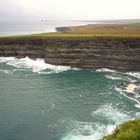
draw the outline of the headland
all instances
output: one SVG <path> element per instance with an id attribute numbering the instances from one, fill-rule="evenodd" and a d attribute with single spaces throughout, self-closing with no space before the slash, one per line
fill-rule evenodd
<path id="1" fill-rule="evenodd" d="M 119 25 L 113 24 L 91 25 L 71 27 L 58 27 L 55 29 L 59 32 L 53 33 L 48 33 L 28 35 L 14 36 L 4 37 L 0 37 L 0 56 L 12 56 L 20 58 L 27 56 L 31 58 L 41 58 L 45 59 L 45 62 L 55 65 L 61 65 L 74 67 L 95 69 L 98 68 L 108 68 L 123 71 L 140 71 L 140 26 L 139 22 L 134 24 L 123 24 Z"/>

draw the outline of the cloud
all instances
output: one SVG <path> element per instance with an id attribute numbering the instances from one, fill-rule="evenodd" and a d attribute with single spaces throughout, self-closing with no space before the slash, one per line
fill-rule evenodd
<path id="1" fill-rule="evenodd" d="M 4 1 L 0 1 L 0 20 L 16 20 L 16 18 L 20 18 L 19 17 L 24 15 L 24 11 L 23 13 L 22 9 L 20 9 L 18 5 L 15 4 L 13 0 L 2 0 Z"/>
<path id="2" fill-rule="evenodd" d="M 21 17 L 29 19 L 93 19 L 121 19 L 126 18 L 124 19 L 131 18 L 140 18 L 140 10 L 139 6 L 140 4 L 140 0 L 2 0 L 4 1 L 0 1 L 0 18 L 10 18 Z"/>

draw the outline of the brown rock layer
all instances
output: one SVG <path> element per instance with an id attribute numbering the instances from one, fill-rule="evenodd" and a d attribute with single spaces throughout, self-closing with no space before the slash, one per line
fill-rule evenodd
<path id="1" fill-rule="evenodd" d="M 140 38 L 109 38 L 104 37 L 90 38 L 42 38 L 36 37 L 38 38 L 1 38 L 0 41 L 0 56 L 13 56 L 21 58 L 27 56 L 31 58 L 44 58 L 46 62 L 51 64 L 58 65 L 63 65 L 75 67 L 86 68 L 109 68 L 124 71 L 140 71 Z"/>

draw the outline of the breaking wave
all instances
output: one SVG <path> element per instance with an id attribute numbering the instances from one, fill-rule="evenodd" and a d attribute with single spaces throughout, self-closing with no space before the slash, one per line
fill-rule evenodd
<path id="1" fill-rule="evenodd" d="M 140 98 L 139 94 L 135 93 L 136 92 L 131 93 L 126 90 L 124 90 L 121 88 L 119 88 L 115 87 L 116 91 L 118 92 L 125 97 L 131 100 L 132 102 L 133 100 L 136 104 L 135 105 L 136 108 L 140 108 L 140 105 L 139 96 Z"/>
<path id="2" fill-rule="evenodd" d="M 124 75 L 133 77 L 134 78 L 140 79 L 140 72 L 121 72 L 114 70 L 106 68 L 100 68 L 102 69 L 97 69 L 96 72 L 101 72 L 110 73 L 118 75 L 124 76 Z M 112 77 L 108 75 L 106 77 L 109 79 L 119 78 L 118 77 L 113 77 Z M 120 76 L 119 79 L 120 78 L 121 78 Z M 122 79 L 120 79 L 120 80 L 121 80 Z"/>
<path id="3" fill-rule="evenodd" d="M 65 136 L 63 136 L 62 140 L 98 140 L 102 138 L 104 136 L 110 134 L 116 129 L 118 125 L 126 121 L 133 119 L 131 115 L 127 112 L 120 109 L 120 110 L 116 107 L 115 107 L 111 104 L 107 104 L 100 106 L 90 114 L 93 119 L 93 122 L 85 122 L 79 121 L 74 119 L 69 122 L 68 129 Z M 0 73 L 11 74 L 18 71 L 30 71 L 34 73 L 41 74 L 48 74 L 59 73 L 70 70 L 79 70 L 79 69 L 66 66 L 57 66 L 45 63 L 46 62 L 42 59 L 34 59 L 34 60 L 27 57 L 19 59 L 14 57 L 0 57 L 0 64 L 1 64 L 5 66 L 0 68 Z M 139 72 L 130 72 L 126 73 L 118 72 L 114 70 L 104 68 L 102 69 L 98 69 L 93 72 L 101 72 L 106 79 L 105 80 L 109 79 L 115 81 L 111 84 L 114 84 L 113 89 L 113 90 L 123 97 L 125 97 L 135 103 L 135 108 L 140 108 L 140 96 L 139 92 L 140 88 L 139 82 L 140 74 Z M 132 87 L 132 92 L 129 92 L 127 86 L 130 84 L 137 85 Z M 51 104 L 49 109 L 47 110 L 48 112 L 53 109 L 55 108 L 55 104 Z M 140 115 L 139 111 L 133 117 L 135 118 L 140 116 Z M 99 118 L 99 119 L 102 118 L 102 120 L 95 121 Z M 41 113 L 44 114 L 45 110 Z"/>
<path id="4" fill-rule="evenodd" d="M 0 63 L 4 63 L 11 66 L 15 67 L 17 69 L 14 69 L 14 70 L 10 72 L 6 70 L 0 70 L 1 72 L 8 73 L 13 73 L 13 72 L 21 70 L 21 71 L 30 70 L 35 73 L 43 74 L 47 74 L 58 73 L 70 70 L 79 70 L 76 68 L 72 68 L 68 66 L 57 66 L 45 63 L 44 59 L 34 59 L 36 60 L 31 59 L 28 57 L 23 58 L 19 59 L 14 57 L 0 57 Z"/>
<path id="5" fill-rule="evenodd" d="M 8 70 L 1 70 L 0 68 L 0 73 L 11 74 L 12 74 L 12 72 Z"/>
<path id="6" fill-rule="evenodd" d="M 117 125 L 118 125 L 124 122 L 125 121 L 129 120 L 131 117 L 130 118 L 129 113 L 122 111 L 124 110 L 119 110 L 115 107 L 112 106 L 112 104 L 107 104 L 100 107 L 100 108 L 95 111 L 93 111 L 91 115 L 94 117 L 94 116 L 98 116 L 96 117 L 100 116 L 105 119 L 109 121 L 109 122 L 114 124 Z"/>
<path id="7" fill-rule="evenodd" d="M 125 74 L 132 76 L 136 78 L 140 78 L 140 72 L 128 72 Z"/>
<path id="8" fill-rule="evenodd" d="M 94 111 L 91 113 L 92 117 L 101 117 L 109 122 L 108 124 L 98 123 L 100 122 L 96 122 L 90 123 L 92 122 L 87 122 L 71 121 L 71 127 L 70 125 L 71 131 L 61 140 L 100 140 L 102 137 L 107 135 L 113 133 L 116 128 L 117 130 L 118 125 L 122 123 L 131 119 L 134 119 L 129 116 L 129 113 L 121 111 L 116 108 L 113 108 L 111 104 L 109 105 L 105 105 L 100 107 L 95 111 Z"/>
<path id="9" fill-rule="evenodd" d="M 105 68 L 100 68 L 102 69 L 97 69 L 96 72 L 109 72 L 114 73 L 115 72 L 116 74 L 117 71 L 111 69 Z"/>
<path id="10" fill-rule="evenodd" d="M 76 122 L 75 120 L 74 124 L 75 122 L 75 128 L 65 137 L 61 139 L 64 140 L 97 140 L 101 139 L 104 135 L 106 132 L 106 134 L 110 134 L 115 130 L 116 126 L 114 125 L 104 125 L 96 123 L 80 122 Z"/>
<path id="11" fill-rule="evenodd" d="M 109 75 L 105 75 L 106 78 L 113 80 L 122 80 L 122 77 L 120 77 Z"/>

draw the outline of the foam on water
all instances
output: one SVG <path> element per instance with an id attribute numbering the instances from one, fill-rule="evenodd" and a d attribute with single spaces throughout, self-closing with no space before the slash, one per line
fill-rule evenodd
<path id="1" fill-rule="evenodd" d="M 95 70 L 98 72 L 104 72 L 117 73 L 124 74 L 132 76 L 136 78 L 140 78 L 140 72 L 125 72 L 127 73 L 123 72 L 119 72 L 115 70 L 106 68 L 103 68 Z"/>
<path id="2" fill-rule="evenodd" d="M 92 112 L 92 116 L 100 116 L 104 118 L 110 122 L 117 125 L 120 124 L 125 121 L 130 119 L 130 117 L 128 113 L 117 109 L 118 108 L 114 108 L 113 109 L 112 104 L 107 104 L 103 106 L 102 106 L 98 109 L 97 110 Z"/>
<path id="3" fill-rule="evenodd" d="M 105 125 L 98 123 L 81 122 L 74 121 L 76 122 L 72 122 L 74 123 L 73 129 L 68 135 L 61 139 L 64 140 L 97 140 L 101 139 L 104 135 L 111 134 L 116 128 L 116 126 L 114 125 Z"/>
<path id="4" fill-rule="evenodd" d="M 105 72 L 111 74 L 115 74 L 115 76 L 113 75 L 114 76 L 110 75 L 106 75 L 105 77 L 109 79 L 115 80 L 125 80 L 129 80 L 133 82 L 136 82 L 136 79 L 139 79 L 140 79 L 140 72 L 121 72 L 114 70 L 106 68 L 100 68 L 102 69 L 97 69 L 96 72 Z M 124 76 L 126 75 L 129 76 L 133 77 L 132 78 L 128 77 L 125 77 L 126 78 L 124 79 L 124 77 L 122 79 L 122 76 Z M 135 79 L 131 79 L 134 78 L 135 78 Z M 119 74 L 119 78 L 118 76 Z"/>
<path id="5" fill-rule="evenodd" d="M 128 72 L 125 74 L 132 76 L 136 78 L 140 78 L 140 72 Z"/>
<path id="6" fill-rule="evenodd" d="M 64 140 L 98 140 L 102 138 L 104 136 L 113 133 L 115 129 L 116 129 L 118 125 L 128 120 L 132 119 L 127 112 L 125 112 L 121 111 L 116 108 L 113 108 L 111 104 L 110 105 L 106 104 L 107 105 L 101 106 L 90 114 L 94 117 L 98 117 L 100 116 L 105 119 L 110 123 L 106 124 L 96 122 L 90 123 L 92 122 L 83 122 L 73 121 L 71 122 L 72 126 L 72 130 L 68 133 L 68 135 L 61 139 Z"/>
<path id="7" fill-rule="evenodd" d="M 106 78 L 113 80 L 122 80 L 122 78 L 120 77 L 118 77 L 110 75 L 105 75 Z"/>
<path id="8" fill-rule="evenodd" d="M 117 81 L 115 80 L 119 81 L 117 80 L 121 81 L 120 80 L 133 83 L 137 82 L 137 80 L 133 78 L 131 78 L 122 74 L 116 73 L 118 74 L 110 75 L 106 75 L 104 76 L 108 79 L 112 79 L 110 80 Z"/>
<path id="9" fill-rule="evenodd" d="M 113 80 L 120 80 L 128 84 L 124 87 L 125 86 L 121 87 L 116 87 L 115 85 L 115 90 L 122 95 L 127 98 L 131 100 L 132 101 L 136 102 L 136 104 L 134 105 L 136 108 L 140 108 L 140 92 L 139 94 L 140 87 L 139 83 L 140 77 L 140 73 L 138 72 L 129 72 L 125 73 L 119 72 L 111 72 L 110 74 L 110 70 L 109 72 L 108 70 L 109 74 L 104 76 L 107 78 Z M 104 72 L 106 71 L 107 73 L 106 69 Z"/>
<path id="10" fill-rule="evenodd" d="M 95 70 L 98 72 L 107 72 L 116 73 L 117 71 L 110 69 L 106 68 L 103 68 Z"/>
<path id="11" fill-rule="evenodd" d="M 0 69 L 0 73 L 11 74 L 12 74 L 12 72 L 8 70 L 4 70 Z"/>
<path id="12" fill-rule="evenodd" d="M 131 117 L 130 117 L 129 113 L 119 109 L 111 104 L 106 104 L 99 107 L 90 114 L 93 118 L 93 122 L 85 122 L 74 120 L 70 121 L 70 125 L 66 135 L 61 139 L 64 140 L 98 140 L 102 138 L 104 136 L 110 134 L 116 129 L 118 125 L 133 118 Z M 29 71 L 29 70 L 35 73 L 43 74 L 47 74 L 58 73 L 70 70 L 79 70 L 77 69 L 65 66 L 56 66 L 48 64 L 42 59 L 36 59 L 34 60 L 27 57 L 26 58 L 18 59 L 14 57 L 0 57 L 0 63 L 8 65 L 14 67 L 12 70 L 2 69 L 0 67 L 0 73 L 10 74 L 19 71 Z M 138 81 L 139 83 L 140 73 L 136 72 L 123 73 L 108 69 L 102 68 L 104 69 L 99 69 L 95 71 L 99 72 L 103 72 L 105 76 L 107 79 L 116 80 L 114 83 L 120 82 L 131 83 L 135 84 L 136 81 L 137 90 L 139 88 Z M 122 95 L 135 102 L 135 107 L 140 108 L 140 100 L 139 102 L 140 97 L 139 93 L 135 91 L 132 93 L 128 93 L 127 90 L 123 90 L 123 88 L 116 85 L 115 90 Z M 50 105 L 48 110 L 44 110 L 42 111 L 42 115 L 44 115 L 46 111 L 48 112 L 56 108 L 54 103 L 50 104 Z M 100 120 L 96 122 L 94 122 L 94 117 L 97 118 L 101 118 L 105 121 Z M 135 117 L 139 117 L 140 115 L 138 112 Z M 81 93 L 79 97 L 82 97 Z M 125 86 L 124 89 L 126 88 Z M 108 123 L 103 123 L 106 122 Z"/>
<path id="13" fill-rule="evenodd" d="M 14 67 L 17 69 L 14 71 L 20 70 L 24 70 L 22 69 L 26 70 L 26 69 L 36 73 L 45 74 L 57 73 L 69 70 L 77 70 L 76 68 L 72 68 L 68 66 L 57 66 L 45 63 L 44 59 L 34 59 L 36 60 L 31 59 L 28 57 L 23 58 L 19 59 L 18 59 L 14 57 L 0 57 L 0 63 L 6 63 L 6 64 Z M 44 70 L 48 70 L 49 71 L 44 71 Z"/>
<path id="14" fill-rule="evenodd" d="M 122 88 L 115 87 L 116 91 L 120 93 L 120 94 L 133 101 L 137 103 L 134 105 L 136 108 L 140 108 L 140 102 L 137 96 L 138 96 L 137 93 L 133 92 L 134 93 L 127 92 L 127 90 L 123 90 Z"/>

